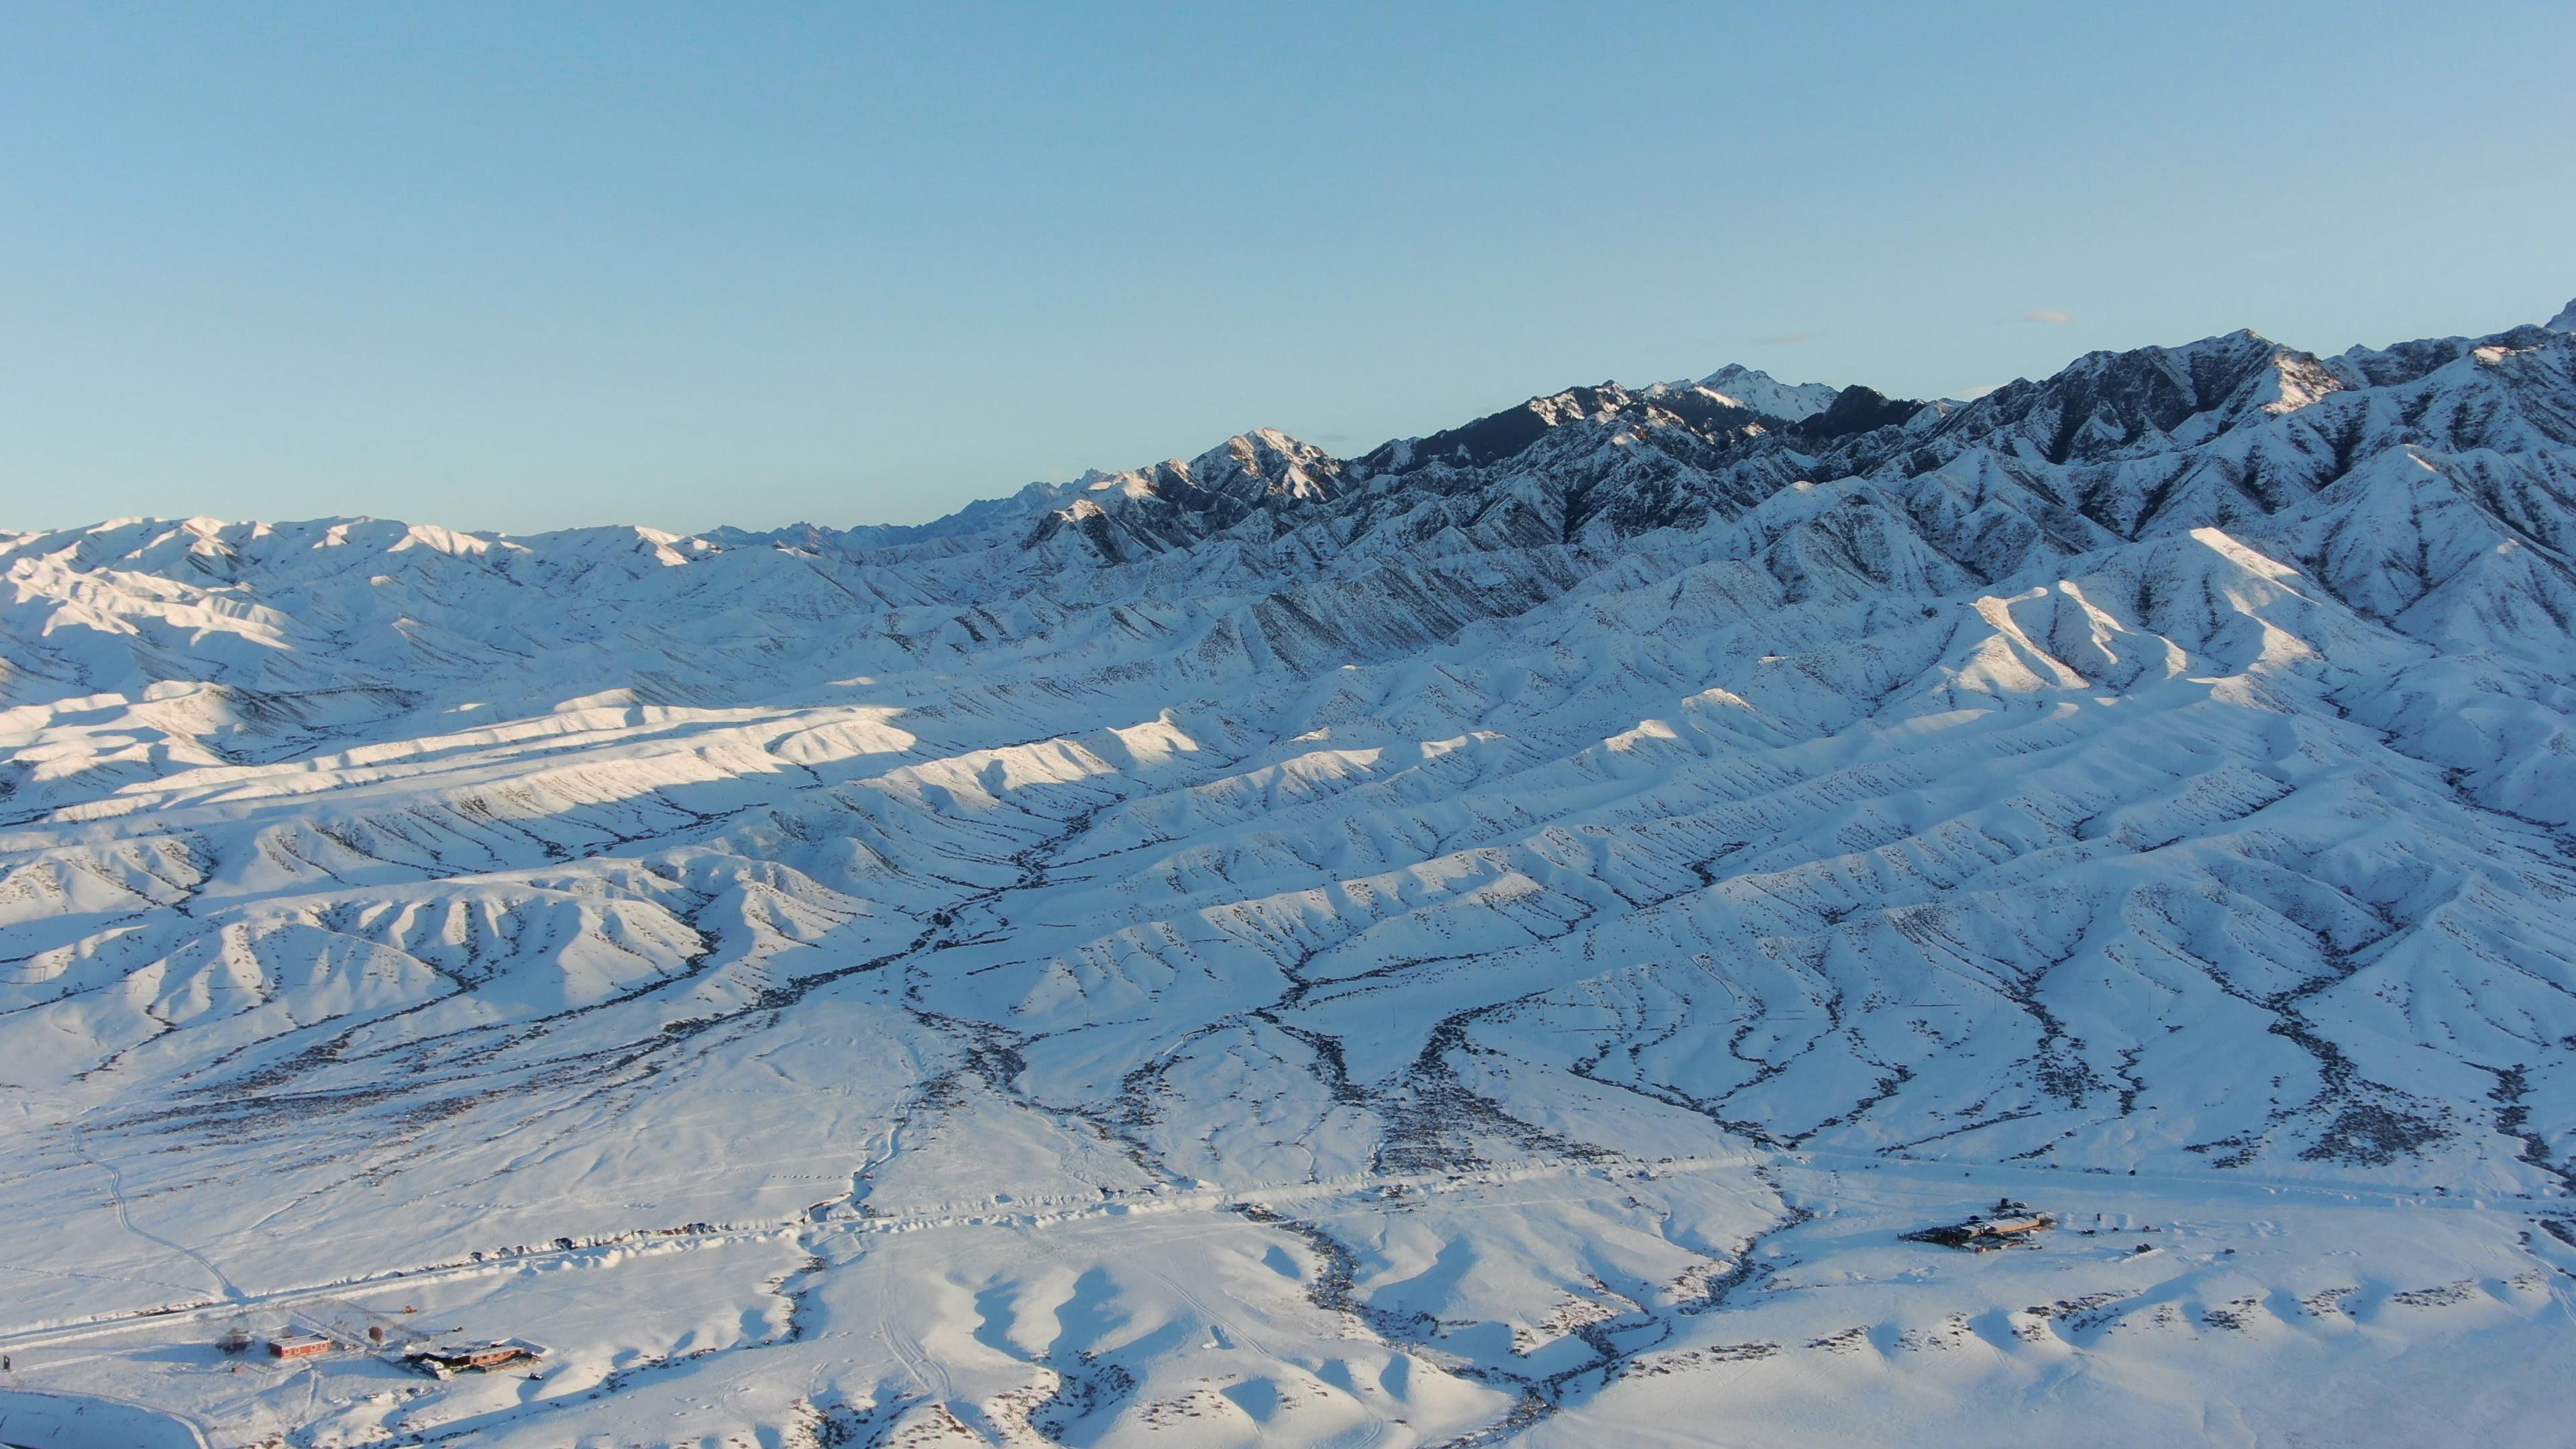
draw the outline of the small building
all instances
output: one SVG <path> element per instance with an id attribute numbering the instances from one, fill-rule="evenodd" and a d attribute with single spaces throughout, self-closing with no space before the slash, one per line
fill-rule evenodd
<path id="1" fill-rule="evenodd" d="M 338 1347 L 336 1341 L 322 1334 L 307 1332 L 293 1332 L 268 1339 L 268 1352 L 272 1357 L 283 1360 L 307 1359 L 328 1354 Z"/>
<path id="2" fill-rule="evenodd" d="M 2050 1213 L 2033 1211 L 2028 1205 L 2006 1198 L 1995 1203 L 1996 1216 L 1972 1215 L 1963 1223 L 1933 1227 L 1901 1235 L 1906 1239 L 1979 1252 L 1992 1251 L 2011 1246 L 2037 1247 L 2036 1234 L 2056 1227 L 2056 1218 Z"/>
<path id="3" fill-rule="evenodd" d="M 415 1350 L 405 1355 L 405 1363 L 440 1379 L 464 1371 L 485 1372 L 538 1362 L 547 1355 L 544 1347 L 522 1339 L 512 1338 L 477 1343 L 441 1345 Z"/>
<path id="4" fill-rule="evenodd" d="M 2053 1227 L 2055 1219 L 2050 1215 L 2043 1213 L 2017 1217 L 1990 1219 L 1982 1224 L 1982 1232 L 2004 1238 L 2017 1237 Z"/>

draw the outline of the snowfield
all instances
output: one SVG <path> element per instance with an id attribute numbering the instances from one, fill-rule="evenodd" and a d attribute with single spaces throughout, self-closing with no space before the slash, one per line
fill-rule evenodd
<path id="1" fill-rule="evenodd" d="M 2081 360 L 1962 404 L 1790 385 L 1735 367 L 1695 383 L 1580 388 L 1349 459 L 1264 429 L 1194 459 L 1027 489 L 923 527 L 480 535 L 386 520 L 125 522 L 0 540 L 0 1347 L 0 1442 L 572 1445 L 2550 1444 L 2576 1399 L 2576 305 L 2548 326 L 2316 357 L 2248 333 Z M 2037 1250 L 1969 1254 L 1902 1238 L 2013 1197 L 2057 1215 Z M 434 1380 L 398 1363 L 409 1347 L 516 1337 L 545 1346 L 540 1366 Z M 326 1332 L 344 1347 L 297 1363 L 216 1347 L 227 1329 Z"/>

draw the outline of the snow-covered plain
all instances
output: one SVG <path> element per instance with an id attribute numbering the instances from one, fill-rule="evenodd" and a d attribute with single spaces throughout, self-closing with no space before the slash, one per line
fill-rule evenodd
<path id="1" fill-rule="evenodd" d="M 2249 334 L 2081 360 L 1966 403 L 1908 404 L 1729 370 L 1697 384 L 1581 388 L 1349 459 L 1261 430 L 1186 462 L 1037 486 L 924 527 L 488 536 L 383 521 L 135 522 L 0 537 L 0 1278 L 0 1438 L 53 1435 L 68 1395 L 160 1409 L 207 1443 L 1417 1445 L 2553 1442 L 2576 1405 L 2576 636 L 2576 307 L 2549 326 L 2318 358 Z M 429 1380 L 360 1350 L 290 1366 L 213 1347 L 228 1327 L 539 1340 L 545 1369 Z M 1971 1256 L 1903 1239 L 2007 1195 L 2061 1215 L 2040 1251 Z"/>

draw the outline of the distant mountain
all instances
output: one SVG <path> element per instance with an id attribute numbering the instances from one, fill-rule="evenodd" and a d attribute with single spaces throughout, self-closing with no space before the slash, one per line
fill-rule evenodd
<path id="1" fill-rule="evenodd" d="M 134 521 L 0 538 L 0 1216 L 27 1262 L 0 1345 L 61 1343 L 87 1319 L 183 1305 L 44 1361 L 80 1391 L 174 1407 L 238 1442 L 1130 1443 L 1640 1443 L 1754 1395 L 1777 1415 L 1900 1402 L 1885 1420 L 1814 1419 L 1835 1440 L 1979 1442 L 1979 1414 L 2350 1437 L 2266 1385 L 2329 1385 L 2351 1405 L 2561 1352 L 2576 1094 L 2576 304 L 2547 325 L 2322 356 L 2249 333 L 2084 357 L 1961 404 L 1783 382 L 1734 366 L 1692 383 L 1578 386 L 1347 458 L 1264 428 L 1183 459 L 1030 487 L 924 526 L 484 535 L 391 521 Z M 273 1327 L 444 1324 L 547 1341 L 546 1378 L 399 1379 L 354 1367 L 210 1373 L 204 1313 Z M 2006 1195 L 2063 1215 L 2045 1251 L 1981 1261 L 1897 1236 Z"/>
<path id="2" fill-rule="evenodd" d="M 1791 422 L 1803 420 L 1829 408 L 1837 398 L 1837 389 L 1821 384 L 1782 384 L 1766 372 L 1731 364 L 1700 380 L 1698 386 L 1714 393 L 1743 408 L 1765 416 Z"/>

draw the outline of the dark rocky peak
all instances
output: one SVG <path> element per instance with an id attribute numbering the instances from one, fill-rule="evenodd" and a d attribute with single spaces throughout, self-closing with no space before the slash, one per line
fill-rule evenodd
<path id="1" fill-rule="evenodd" d="M 1939 433 L 1953 437 L 2017 433 L 2050 462 L 2095 461 L 2153 436 L 2180 434 L 2192 420 L 2213 414 L 2222 425 L 2246 408 L 2278 412 L 2346 384 L 2314 357 L 2242 330 L 2178 347 L 2090 353 L 2044 381 L 2018 380 L 1944 420 Z"/>
<path id="2" fill-rule="evenodd" d="M 2413 382 L 2483 347 L 2500 346 L 2517 350 L 2546 345 L 2556 337 L 2576 332 L 2576 299 L 2545 324 L 2520 326 L 2482 337 L 2458 336 L 2403 341 L 2378 349 L 2356 346 L 2323 363 L 2351 387 L 2389 387 Z"/>
<path id="3" fill-rule="evenodd" d="M 1039 519 L 1024 541 L 1034 549 L 1071 528 L 1090 543 L 1095 554 L 1110 561 L 1187 546 L 1225 530 L 1262 511 L 1328 503 L 1342 494 L 1347 463 L 1273 428 L 1238 435 L 1190 461 L 1170 460 L 1141 469 L 1089 476 L 1057 507 Z"/>
<path id="4" fill-rule="evenodd" d="M 2380 350 L 2356 346 L 2341 355 L 2327 360 L 2327 365 L 2351 387 L 2390 387 L 2413 382 L 2466 354 L 2477 342 L 2473 339 L 2456 337 L 2402 342 Z"/>
<path id="5" fill-rule="evenodd" d="M 1595 387 L 1574 387 L 1425 437 L 1388 442 L 1355 461 L 1359 475 L 1402 474 L 1430 467 L 1481 468 L 1518 456 L 1559 428 L 1582 423 L 1652 425 L 1683 428 L 1705 439 L 1756 434 L 1763 425 L 1759 415 L 1710 390 L 1692 384 L 1661 384 L 1639 391 L 1609 381 Z"/>
<path id="6" fill-rule="evenodd" d="M 2204 522 L 2275 510 L 2324 486 L 2371 443 L 2369 403 L 2347 396 L 2309 414 L 2313 404 L 2378 380 L 2499 352 L 2495 378 L 2446 412 L 2415 408 L 2407 425 L 2425 436 L 2500 447 L 2529 430 L 2557 438 L 2561 420 L 2522 395 L 2553 390 L 2569 335 L 2530 326 L 2483 341 L 2428 342 L 2326 362 L 2244 330 L 2180 346 L 2089 353 L 2043 381 L 2022 380 L 1967 404 L 1930 405 L 1851 385 L 1796 421 L 1754 411 L 1704 382 L 1571 387 L 1421 438 L 1396 440 L 1347 462 L 1269 429 L 1241 435 L 1193 460 L 1083 480 L 1051 503 L 1027 542 L 1088 540 L 1089 552 L 1111 563 L 1196 546 L 1221 534 L 1256 550 L 1309 535 L 1300 558 L 1325 557 L 1398 518 L 1405 538 L 1450 531 L 1479 547 L 1523 547 L 1581 540 L 1593 544 L 1752 508 L 1793 478 L 1922 477 L 1977 451 L 1996 453 L 2037 507 L 2069 510 L 2120 537 L 2166 515 Z M 2191 476 L 2161 460 L 2294 413 L 2304 418 L 2255 457 L 2255 441 Z M 1730 377 L 1738 388 L 1804 392 L 1739 369 Z"/>
<path id="7" fill-rule="evenodd" d="M 1576 387 L 1554 395 L 1533 398 L 1518 406 L 1420 438 L 1393 440 L 1358 459 L 1362 473 L 1403 473 L 1437 465 L 1465 468 L 1483 467 L 1521 453 L 1557 426 L 1604 412 L 1608 393 L 1617 393 L 1619 402 L 1626 402 L 1625 390 L 1608 383 L 1601 388 Z"/>
<path id="8" fill-rule="evenodd" d="M 1891 399 L 1867 386 L 1855 385 L 1844 388 L 1827 408 L 1790 426 L 1791 435 L 1808 444 L 1825 443 L 1873 431 L 1879 428 L 1902 425 L 1925 405 L 1919 400 Z"/>
<path id="9" fill-rule="evenodd" d="M 1740 435 L 1776 424 L 1778 419 L 1768 417 L 1719 392 L 1702 385 L 1658 384 L 1639 393 L 1648 421 L 1681 425 L 1709 439 L 1731 434 Z"/>

